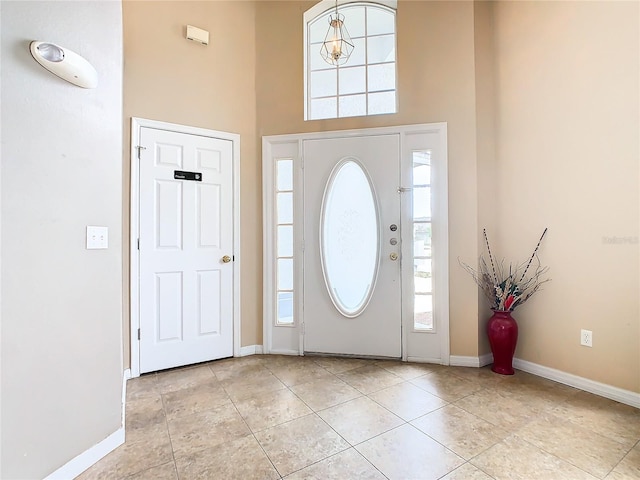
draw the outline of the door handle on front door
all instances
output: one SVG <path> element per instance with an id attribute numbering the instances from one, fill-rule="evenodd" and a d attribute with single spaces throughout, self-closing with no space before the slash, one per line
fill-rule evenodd
<path id="1" fill-rule="evenodd" d="M 222 257 L 222 261 L 223 263 L 227 263 L 231 262 L 231 257 L 227 255 L 226 255 Z"/>

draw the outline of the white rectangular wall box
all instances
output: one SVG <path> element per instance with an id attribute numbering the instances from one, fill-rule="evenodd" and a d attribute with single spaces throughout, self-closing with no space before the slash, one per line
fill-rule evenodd
<path id="1" fill-rule="evenodd" d="M 108 249 L 108 227 L 104 226 L 87 226 L 86 249 Z"/>
<path id="2" fill-rule="evenodd" d="M 209 45 L 209 32 L 194 26 L 188 25 L 187 26 L 186 39 L 198 42 L 204 45 Z"/>

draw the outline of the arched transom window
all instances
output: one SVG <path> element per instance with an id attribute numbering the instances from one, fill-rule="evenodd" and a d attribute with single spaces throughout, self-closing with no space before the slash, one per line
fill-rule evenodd
<path id="1" fill-rule="evenodd" d="M 353 41 L 354 50 L 349 59 L 344 65 L 334 66 L 325 62 L 320 54 L 321 48 L 329 27 L 330 15 L 335 13 L 335 2 L 323 1 L 306 12 L 304 16 L 305 37 L 305 120 L 360 116 L 393 113 L 397 112 L 396 81 L 396 27 L 394 2 L 375 3 L 363 2 L 338 4 L 339 13 L 344 15 L 344 23 Z"/>

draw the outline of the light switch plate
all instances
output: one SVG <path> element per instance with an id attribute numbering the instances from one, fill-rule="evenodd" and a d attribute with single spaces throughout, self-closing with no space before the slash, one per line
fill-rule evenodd
<path id="1" fill-rule="evenodd" d="M 104 226 L 87 226 L 86 249 L 108 249 L 108 227 Z"/>

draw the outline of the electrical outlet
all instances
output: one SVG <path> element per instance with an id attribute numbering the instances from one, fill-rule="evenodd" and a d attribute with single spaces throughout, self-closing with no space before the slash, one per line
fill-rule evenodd
<path id="1" fill-rule="evenodd" d="M 86 245 L 86 249 L 108 249 L 108 227 L 104 226 L 87 226 Z"/>
<path id="2" fill-rule="evenodd" d="M 583 346 L 591 347 L 593 346 L 592 339 L 593 334 L 592 331 L 588 330 L 581 329 L 580 344 Z"/>

